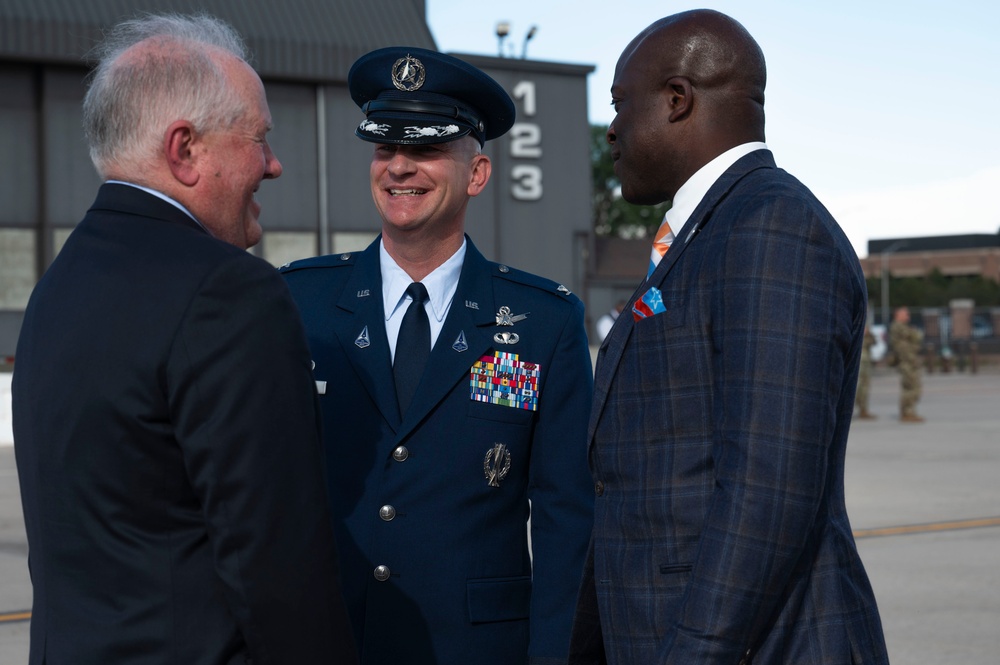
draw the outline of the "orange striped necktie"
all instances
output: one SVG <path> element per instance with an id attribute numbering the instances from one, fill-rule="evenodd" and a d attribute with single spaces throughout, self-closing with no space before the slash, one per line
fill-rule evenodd
<path id="1" fill-rule="evenodd" d="M 668 220 L 669 210 L 665 215 L 663 220 L 654 237 L 647 274 L 647 280 L 654 271 L 659 262 L 669 248 L 675 237 Z"/>

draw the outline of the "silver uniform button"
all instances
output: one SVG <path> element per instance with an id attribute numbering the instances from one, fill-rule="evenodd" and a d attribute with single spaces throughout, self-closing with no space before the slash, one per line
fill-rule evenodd
<path id="1" fill-rule="evenodd" d="M 400 445 L 394 450 L 392 454 L 393 458 L 398 462 L 404 462 L 408 457 L 408 449 L 404 446 Z"/>
<path id="2" fill-rule="evenodd" d="M 395 517 L 397 513 L 395 508 L 391 505 L 385 505 L 380 508 L 379 515 L 382 520 L 387 522 L 392 521 Z"/>
<path id="3" fill-rule="evenodd" d="M 378 565 L 374 570 L 374 576 L 377 581 L 383 582 L 388 580 L 390 576 L 390 570 L 387 566 L 383 565 Z"/>
<path id="4" fill-rule="evenodd" d="M 504 265 L 500 265 L 499 264 L 498 269 L 501 273 L 508 273 L 509 271 L 510 270 L 508 266 Z"/>

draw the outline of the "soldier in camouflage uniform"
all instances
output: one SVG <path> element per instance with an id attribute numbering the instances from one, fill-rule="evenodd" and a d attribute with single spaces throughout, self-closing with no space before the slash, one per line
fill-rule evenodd
<path id="1" fill-rule="evenodd" d="M 923 337 L 920 331 L 909 325 L 910 318 L 908 308 L 902 307 L 896 310 L 890 330 L 890 346 L 897 360 L 897 368 L 900 373 L 901 388 L 900 405 L 900 422 L 922 423 L 924 419 L 916 413 L 915 406 L 921 395 L 921 369 L 919 355 Z"/>
<path id="2" fill-rule="evenodd" d="M 871 349 L 876 342 L 876 338 L 866 323 L 860 365 L 855 404 L 858 409 L 858 419 L 872 420 L 877 417 L 869 411 L 869 397 L 872 368 Z"/>

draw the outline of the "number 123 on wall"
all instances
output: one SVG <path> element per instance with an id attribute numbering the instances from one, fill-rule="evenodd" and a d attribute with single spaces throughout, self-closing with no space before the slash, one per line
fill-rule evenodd
<path id="1" fill-rule="evenodd" d="M 540 200 L 543 194 L 542 177 L 542 167 L 538 164 L 517 163 L 511 167 L 511 195 L 517 201 L 533 201 Z M 509 134 L 510 156 L 515 159 L 539 160 L 542 156 L 541 137 L 541 127 L 533 122 L 517 122 L 512 127 Z M 533 118 L 536 113 L 536 96 L 535 83 L 531 81 L 520 81 L 513 88 L 513 99 L 521 101 L 524 117 Z"/>

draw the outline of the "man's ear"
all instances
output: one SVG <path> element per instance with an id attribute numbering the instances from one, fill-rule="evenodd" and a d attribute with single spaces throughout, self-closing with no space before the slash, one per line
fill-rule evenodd
<path id="1" fill-rule="evenodd" d="M 471 177 L 467 191 L 470 196 L 476 196 L 482 192 L 490 178 L 492 166 L 489 157 L 483 154 L 477 154 L 472 158 L 471 169 Z"/>
<path id="2" fill-rule="evenodd" d="M 687 77 L 679 76 L 675 76 L 667 80 L 665 84 L 664 91 L 670 113 L 668 117 L 668 122 L 676 122 L 688 116 L 691 112 L 693 108 L 693 89 L 690 81 Z"/>
<path id="3" fill-rule="evenodd" d="M 171 173 L 176 180 L 182 184 L 189 187 L 195 185 L 200 178 L 200 174 L 196 167 L 196 156 L 194 148 L 197 138 L 193 125 L 187 120 L 177 120 L 172 123 L 166 131 L 164 138 L 164 149 Z"/>

